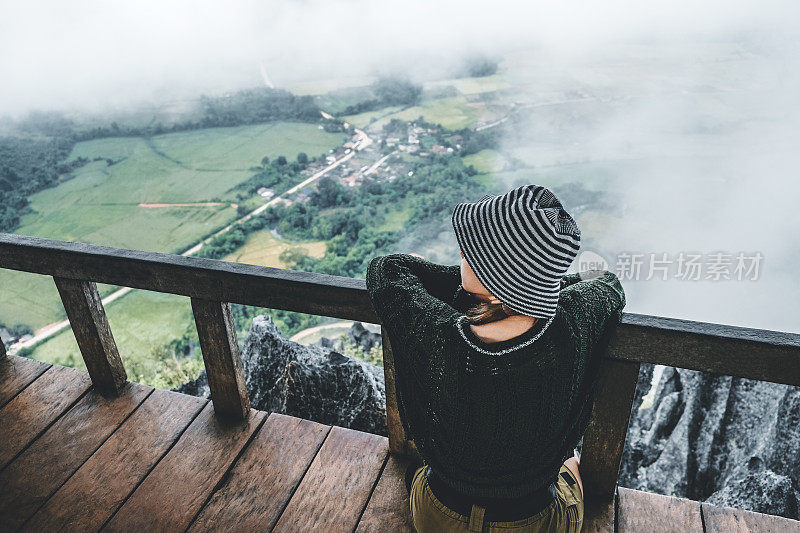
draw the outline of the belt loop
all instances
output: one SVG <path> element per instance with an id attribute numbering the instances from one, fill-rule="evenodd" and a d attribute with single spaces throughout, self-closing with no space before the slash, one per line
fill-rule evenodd
<path id="1" fill-rule="evenodd" d="M 476 532 L 480 533 L 483 529 L 484 517 L 485 508 L 477 505 L 472 503 L 472 505 L 469 522 L 469 532 Z"/>

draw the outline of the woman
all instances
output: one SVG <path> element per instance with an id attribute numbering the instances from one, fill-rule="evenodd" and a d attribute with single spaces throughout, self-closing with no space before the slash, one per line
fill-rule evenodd
<path id="1" fill-rule="evenodd" d="M 461 265 L 446 266 L 428 262 L 419 256 L 391 254 L 374 258 L 368 266 L 366 281 L 372 302 L 393 348 L 399 414 L 408 437 L 413 439 L 425 464 L 411 471 L 410 504 L 414 527 L 419 533 L 459 531 L 580 531 L 583 518 L 583 490 L 574 449 L 585 430 L 591 410 L 593 385 L 601 352 L 625 304 L 624 292 L 615 274 L 604 271 L 565 274 L 580 248 L 580 229 L 552 192 L 538 185 L 525 185 L 498 196 L 487 195 L 475 203 L 458 203 L 451 220 L 461 252 Z"/>

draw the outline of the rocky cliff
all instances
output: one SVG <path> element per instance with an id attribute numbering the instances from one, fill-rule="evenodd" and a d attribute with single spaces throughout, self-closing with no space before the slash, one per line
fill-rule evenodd
<path id="1" fill-rule="evenodd" d="M 748 509 L 797 519 L 800 481 L 800 389 L 791 387 L 679 369 L 665 368 L 656 385 L 652 405 L 642 409 L 643 399 L 650 388 L 653 372 L 652 365 L 642 365 L 620 477 L 620 486 L 707 501 L 720 505 Z M 248 389 L 254 408 L 289 414 L 321 422 L 386 435 L 384 378 L 382 368 L 342 355 L 338 344 L 325 339 L 309 347 L 286 340 L 268 315 L 255 318 L 242 351 Z M 357 322 L 349 331 L 350 340 L 368 350 L 381 339 Z M 207 380 L 203 373 L 198 379 L 177 389 L 190 394 L 208 396 Z"/>
<path id="2" fill-rule="evenodd" d="M 306 346 L 290 341 L 281 334 L 268 314 L 254 318 L 242 350 L 242 357 L 247 387 L 253 408 L 269 412 L 279 412 L 320 422 L 386 435 L 384 376 L 382 368 L 317 345 Z M 192 395 L 209 397 L 207 378 L 204 371 L 196 380 L 183 385 L 176 390 Z M 356 327 L 356 334 L 367 337 Z"/>
<path id="3" fill-rule="evenodd" d="M 679 369 L 665 368 L 656 386 L 652 407 L 640 408 L 644 386 L 638 391 L 627 439 L 620 480 L 622 486 L 705 501 L 720 505 L 748 509 L 797 519 L 800 481 L 800 388 Z M 653 373 L 649 365 L 640 371 L 640 386 Z"/>

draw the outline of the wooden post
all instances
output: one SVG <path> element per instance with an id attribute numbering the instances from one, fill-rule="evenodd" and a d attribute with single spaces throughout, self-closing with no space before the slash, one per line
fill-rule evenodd
<path id="1" fill-rule="evenodd" d="M 397 401 L 394 362 L 392 350 L 388 336 L 384 327 L 381 327 L 383 359 L 383 364 L 385 380 L 386 408 L 387 422 L 389 442 L 389 449 L 391 453 L 403 455 L 413 455 L 416 449 L 412 442 L 408 440 L 400 418 Z"/>
<path id="2" fill-rule="evenodd" d="M 594 405 L 590 421 L 584 436 L 580 465 L 580 470 L 584 487 L 587 494 L 601 500 L 611 500 L 614 496 L 631 410 L 633 404 L 640 363 L 607 359 L 603 362 L 597 379 Z"/>
<path id="3" fill-rule="evenodd" d="M 2 340 L 1 338 L 0 340 L 0 360 L 1 360 L 7 357 L 7 354 L 6 349 Z"/>
<path id="4" fill-rule="evenodd" d="M 244 419 L 248 417 L 250 409 L 250 403 L 229 303 L 196 298 L 191 298 L 191 303 L 197 329 L 215 413 L 225 418 Z"/>
<path id="5" fill-rule="evenodd" d="M 116 345 L 95 282 L 53 277 L 78 345 L 95 388 L 105 395 L 116 395 L 126 382 L 127 376 Z"/>

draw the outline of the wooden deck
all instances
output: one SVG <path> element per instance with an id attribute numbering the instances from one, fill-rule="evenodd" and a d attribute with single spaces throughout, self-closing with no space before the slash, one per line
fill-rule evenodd
<path id="1" fill-rule="evenodd" d="M 117 398 L 106 398 L 95 391 L 86 372 L 11 356 L 0 361 L 0 531 L 203 531 L 214 530 L 239 531 L 410 532 L 407 492 L 403 483 L 404 461 L 388 452 L 388 438 L 278 414 L 251 410 L 246 421 L 223 423 L 207 400 L 129 383 Z M 612 504 L 587 508 L 585 531 L 726 531 L 800 531 L 800 522 L 619 488 Z"/>

